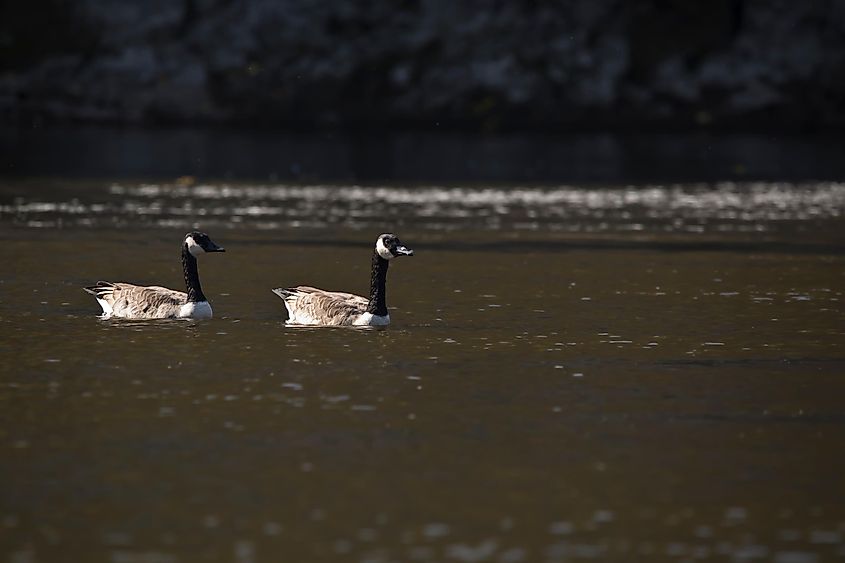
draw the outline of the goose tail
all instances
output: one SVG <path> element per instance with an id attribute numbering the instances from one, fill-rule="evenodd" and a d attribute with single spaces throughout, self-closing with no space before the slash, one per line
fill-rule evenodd
<path id="1" fill-rule="evenodd" d="M 118 286 L 109 282 L 102 281 L 98 281 L 96 285 L 83 287 L 83 290 L 94 296 L 96 300 L 101 307 L 103 313 L 101 318 L 108 318 L 112 316 L 113 312 L 113 295 Z"/>
<path id="2" fill-rule="evenodd" d="M 296 290 L 292 288 L 277 288 L 270 290 L 284 300 L 296 293 Z"/>
<path id="3" fill-rule="evenodd" d="M 115 285 L 109 282 L 102 281 L 98 281 L 96 285 L 83 287 L 83 290 L 90 294 L 91 294 L 98 298 L 102 298 L 106 295 L 113 293 L 116 287 Z"/>
<path id="4" fill-rule="evenodd" d="M 283 303 L 288 314 L 288 323 L 293 322 L 296 317 L 295 306 L 296 296 L 298 292 L 295 288 L 276 288 L 271 290 L 274 293 L 280 297 L 283 301 Z"/>

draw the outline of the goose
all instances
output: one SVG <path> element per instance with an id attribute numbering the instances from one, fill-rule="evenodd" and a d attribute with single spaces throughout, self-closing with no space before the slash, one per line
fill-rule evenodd
<path id="1" fill-rule="evenodd" d="M 181 256 L 187 293 L 158 286 L 142 286 L 120 282 L 98 281 L 96 285 L 85 287 L 85 291 L 93 295 L 103 310 L 102 318 L 107 319 L 113 317 L 132 319 L 158 319 L 171 318 L 208 319 L 212 317 L 212 309 L 202 290 L 199 279 L 196 258 L 207 252 L 225 252 L 225 249 L 217 245 L 205 233 L 194 231 L 187 234 L 182 245 Z"/>
<path id="2" fill-rule="evenodd" d="M 283 300 L 289 316 L 286 325 L 333 326 L 387 326 L 390 320 L 386 304 L 386 277 L 390 260 L 400 256 L 414 256 L 414 251 L 404 246 L 396 235 L 387 233 L 378 237 L 372 259 L 370 298 L 348 293 L 326 291 L 308 286 L 301 286 L 286 288 L 278 288 L 271 290 Z"/>

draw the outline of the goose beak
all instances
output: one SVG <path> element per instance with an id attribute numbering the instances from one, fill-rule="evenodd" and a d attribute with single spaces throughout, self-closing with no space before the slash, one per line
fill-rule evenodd
<path id="1" fill-rule="evenodd" d="M 206 249 L 206 252 L 225 252 L 225 248 L 217 245 L 218 244 L 212 243 L 211 242 L 212 246 L 210 248 Z"/>
<path id="2" fill-rule="evenodd" d="M 404 246 L 397 246 L 395 250 L 396 254 L 399 255 L 413 256 L 414 255 L 414 251 Z"/>

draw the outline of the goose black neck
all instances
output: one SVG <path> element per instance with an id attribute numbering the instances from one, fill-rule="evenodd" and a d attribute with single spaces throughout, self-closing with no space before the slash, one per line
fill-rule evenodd
<path id="1" fill-rule="evenodd" d="M 373 252 L 370 297 L 367 310 L 370 314 L 381 316 L 386 316 L 388 312 L 386 304 L 386 278 L 389 262 L 382 258 L 377 252 Z"/>
<path id="2" fill-rule="evenodd" d="M 193 303 L 205 301 L 207 300 L 202 290 L 198 274 L 197 263 L 196 259 L 188 250 L 187 244 L 183 244 L 182 251 L 182 262 L 185 281 L 187 291 L 188 301 Z"/>

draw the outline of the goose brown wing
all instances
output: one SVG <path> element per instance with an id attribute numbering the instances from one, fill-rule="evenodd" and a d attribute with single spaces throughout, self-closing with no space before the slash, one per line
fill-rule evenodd
<path id="1" fill-rule="evenodd" d="M 295 288 L 290 288 L 290 293 L 286 300 L 289 305 L 289 309 L 295 316 L 294 322 L 300 322 L 304 324 L 343 325 L 351 325 L 357 317 L 366 312 L 368 300 L 362 296 L 341 292 L 330 292 L 307 286 L 300 286 Z"/>
<path id="2" fill-rule="evenodd" d="M 132 319 L 147 319 L 176 317 L 180 309 L 187 301 L 187 293 L 173 290 L 159 286 L 141 286 L 125 283 L 115 283 L 111 296 L 111 303 L 114 315 Z"/>

